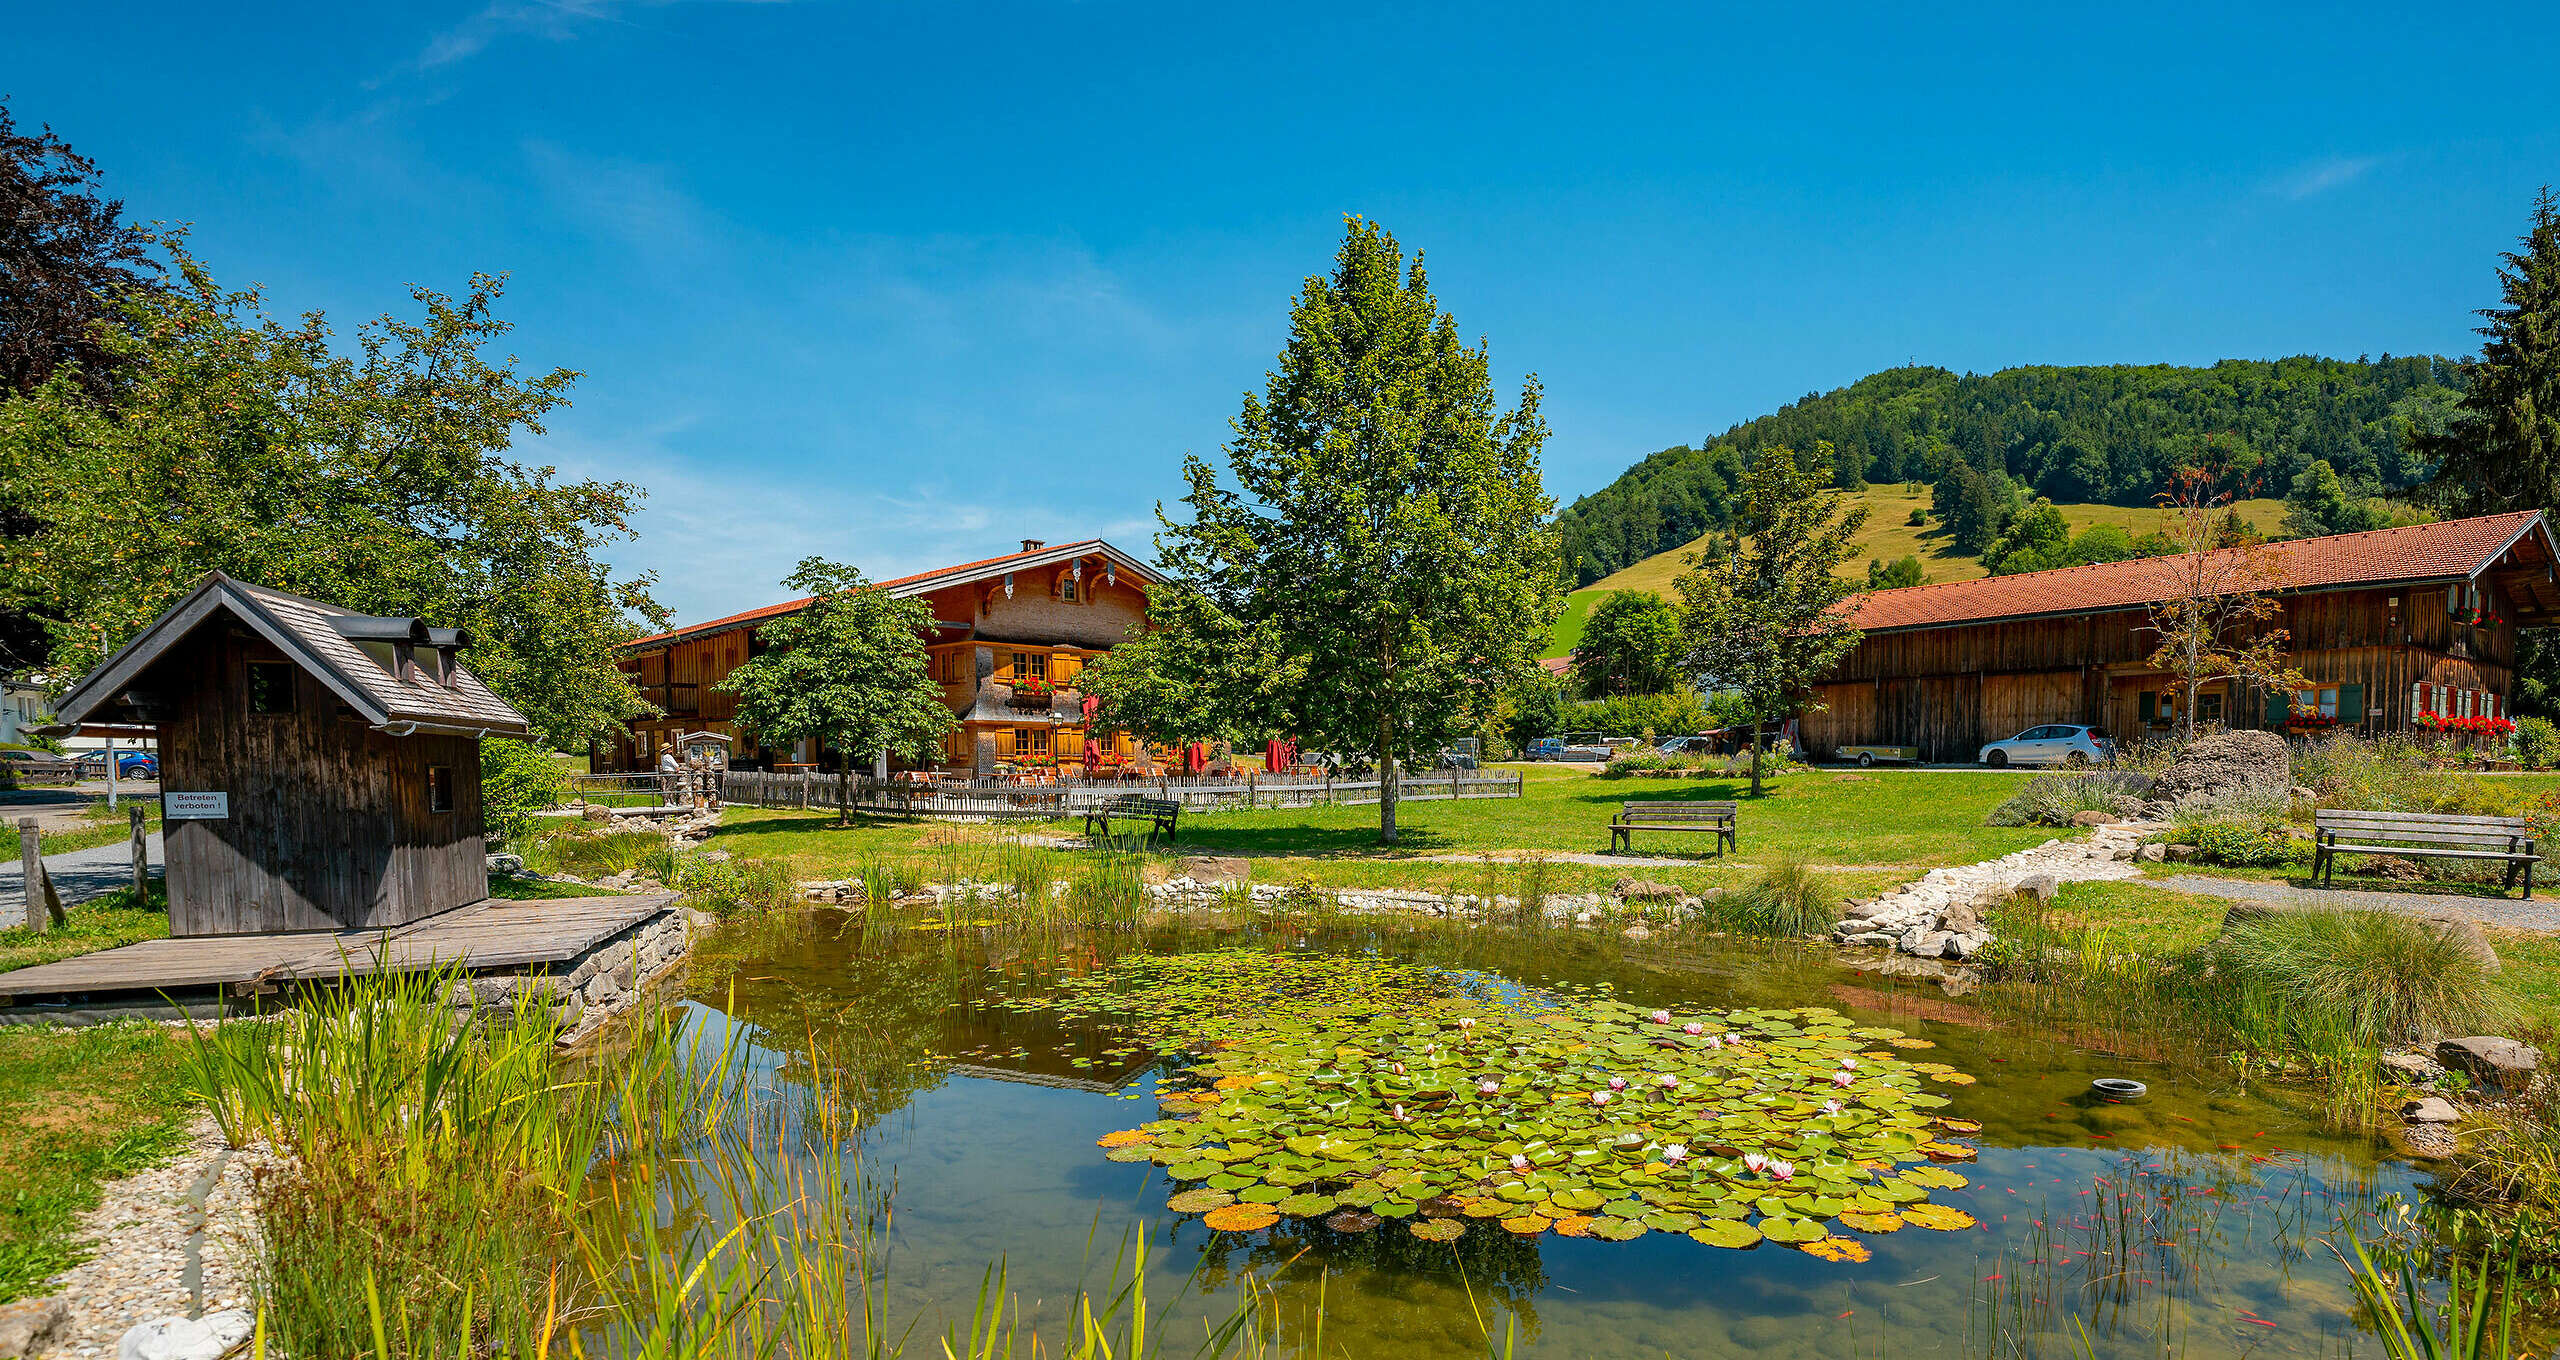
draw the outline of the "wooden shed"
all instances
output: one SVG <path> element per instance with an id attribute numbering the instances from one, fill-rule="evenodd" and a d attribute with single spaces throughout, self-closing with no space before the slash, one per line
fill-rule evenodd
<path id="1" fill-rule="evenodd" d="M 160 750 L 166 875 L 172 935 L 209 935 L 397 926 L 487 898 L 478 743 L 484 736 L 525 737 L 527 721 L 459 663 L 468 635 L 412 618 L 372 616 L 238 581 L 216 571 L 64 696 L 56 711 L 65 725 L 153 730 Z"/>
<path id="2" fill-rule="evenodd" d="M 2135 560 L 1871 592 L 1851 604 L 1863 640 L 1815 690 L 1818 705 L 1803 716 L 1807 752 L 1825 758 L 1843 745 L 1908 745 L 1929 761 L 1972 761 L 1980 746 L 2043 724 L 2088 724 L 2124 740 L 2166 735 L 2180 724 L 2178 678 L 2148 663 L 2159 639 L 2150 626 L 2150 606 L 2175 594 L 2192 558 Z M 2269 544 L 2261 550 L 2268 588 L 2280 598 L 2289 662 L 2311 682 L 2297 694 L 2270 693 L 2224 679 L 2205 686 L 2197 699 L 2197 723 L 2241 727 L 2405 731 L 2428 719 L 2507 716 L 2518 628 L 2560 625 L 2560 546 L 2539 512 L 2526 511 Z"/>

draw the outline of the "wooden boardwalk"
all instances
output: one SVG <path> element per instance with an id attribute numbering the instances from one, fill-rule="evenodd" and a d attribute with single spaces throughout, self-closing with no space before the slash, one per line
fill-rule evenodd
<path id="1" fill-rule="evenodd" d="M 81 996 L 173 992 L 242 983 L 315 980 L 461 964 L 475 970 L 522 968 L 574 959 L 602 942 L 669 909 L 674 896 L 659 894 L 535 900 L 487 899 L 396 928 L 177 938 L 148 941 L 0 974 L 0 1003 Z"/>

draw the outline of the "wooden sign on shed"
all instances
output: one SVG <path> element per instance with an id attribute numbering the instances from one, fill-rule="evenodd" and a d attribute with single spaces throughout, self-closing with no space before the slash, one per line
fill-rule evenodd
<path id="1" fill-rule="evenodd" d="M 204 935 L 396 926 L 487 897 L 478 744 L 483 737 L 525 737 L 527 722 L 458 661 L 468 634 L 410 618 L 372 616 L 235 580 L 216 571 L 65 695 L 55 711 L 63 724 L 155 729 L 165 802 L 164 853 L 172 935 Z"/>

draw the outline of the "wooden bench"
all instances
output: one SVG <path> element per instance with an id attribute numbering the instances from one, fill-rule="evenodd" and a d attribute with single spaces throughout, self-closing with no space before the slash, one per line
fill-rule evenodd
<path id="1" fill-rule="evenodd" d="M 1719 853 L 1736 849 L 1737 804 L 1732 801 L 1671 802 L 1667 801 L 1628 801 L 1610 824 L 1613 852 L 1631 850 L 1634 831 L 1660 831 L 1711 832 L 1717 836 Z"/>
<path id="2" fill-rule="evenodd" d="M 1087 833 L 1110 836 L 1112 820 L 1152 823 L 1155 833 L 1170 838 L 1175 834 L 1181 807 L 1179 802 L 1139 795 L 1120 795 L 1087 812 L 1085 822 Z"/>
<path id="3" fill-rule="evenodd" d="M 2513 887 L 2521 870 L 2525 900 L 2532 900 L 2533 866 L 2540 861 L 2532 831 L 2522 818 L 2324 809 L 2315 812 L 2315 875 L 2325 888 L 2334 874 L 2337 856 L 2342 853 L 2382 854 L 2408 857 L 2499 860 L 2507 863 L 2502 887 Z"/>

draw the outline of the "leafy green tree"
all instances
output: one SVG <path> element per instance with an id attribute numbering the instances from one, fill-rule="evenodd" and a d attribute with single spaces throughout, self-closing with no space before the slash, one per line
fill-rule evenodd
<path id="1" fill-rule="evenodd" d="M 2326 460 L 2316 460 L 2295 478 L 2285 499 L 2284 533 L 2298 538 L 2367 531 L 2387 527 L 2394 521 L 2389 507 L 2377 498 L 2355 495 Z"/>
<path id="2" fill-rule="evenodd" d="M 926 641 L 934 626 L 933 610 L 924 599 L 902 599 L 872 587 L 857 569 L 813 556 L 803 559 L 782 585 L 812 598 L 806 607 L 758 627 L 756 636 L 765 649 L 731 671 L 720 687 L 736 695 L 735 723 L 764 745 L 787 746 L 805 739 L 838 755 L 838 824 L 850 819 L 850 773 L 858 758 L 886 755 L 921 764 L 932 760 L 956 721 L 931 675 Z"/>
<path id="3" fill-rule="evenodd" d="M 1130 629 L 1130 637 L 1087 666 L 1077 678 L 1082 691 L 1101 700 L 1100 718 L 1156 746 L 1175 746 L 1194 741 L 1236 740 L 1290 728 L 1282 698 L 1291 663 L 1196 591 L 1170 583 L 1150 593 L 1148 625 Z"/>
<path id="4" fill-rule="evenodd" d="M 1868 568 L 1867 583 L 1869 590 L 1907 587 L 1926 583 L 1926 575 L 1922 564 L 1916 555 L 1908 554 L 1889 564 L 1871 558 Z"/>
<path id="5" fill-rule="evenodd" d="M 1766 721 L 1810 704 L 1811 687 L 1855 646 L 1860 637 L 1842 606 L 1857 587 L 1835 573 L 1854 553 L 1853 539 L 1866 520 L 1867 510 L 1826 489 L 1830 448 L 1825 443 L 1807 460 L 1786 449 L 1765 449 L 1748 465 L 1736 510 L 1737 550 L 1729 556 L 1702 560 L 1677 581 L 1689 622 L 1690 670 L 1710 679 L 1715 689 L 1737 691 L 1753 716 L 1752 795 L 1762 794 L 1761 733 Z"/>
<path id="6" fill-rule="evenodd" d="M 487 829 L 504 841 L 515 842 L 531 826 L 535 812 L 557 805 L 569 787 L 566 772 L 542 749 L 527 742 L 491 737 L 480 742 L 483 814 Z"/>
<path id="7" fill-rule="evenodd" d="M 2048 501 L 2042 499 L 2013 518 L 2001 534 L 1982 554 L 1985 565 L 1993 576 L 2016 574 L 2070 565 L 2070 527 L 2058 508 Z"/>
<path id="8" fill-rule="evenodd" d="M 1562 718 L 1566 704 L 1565 686 L 1558 677 L 1540 667 L 1522 678 L 1510 691 L 1503 716 L 1508 743 L 1515 750 L 1522 749 L 1535 740 L 1563 731 Z"/>
<path id="9" fill-rule="evenodd" d="M 1560 607 L 1561 560 L 1537 461 L 1546 434 L 1533 377 L 1512 412 L 1498 413 L 1484 348 L 1468 348 L 1430 293 L 1419 256 L 1408 269 L 1396 240 L 1373 222 L 1351 218 L 1331 275 L 1307 278 L 1292 308 L 1290 336 L 1262 396 L 1247 395 L 1226 450 L 1233 490 L 1200 458 L 1186 459 L 1188 521 L 1164 520 L 1158 549 L 1172 575 L 1274 652 L 1284 708 L 1304 741 L 1317 748 L 1371 751 L 1380 765 L 1380 841 L 1395 843 L 1399 762 L 1477 730 L 1502 693 L 1523 678 Z"/>
<path id="10" fill-rule="evenodd" d="M 2547 185 L 2536 199 L 2530 225 L 2517 250 L 2503 253 L 2499 274 L 2501 305 L 2481 310 L 2483 343 L 2479 357 L 2463 363 L 2464 391 L 2456 413 L 2442 433 L 2414 437 L 2416 452 L 2438 469 L 2431 490 L 2440 503 L 2456 515 L 2560 507 L 2560 203 Z"/>
<path id="11" fill-rule="evenodd" d="M 1952 545 L 1960 554 L 1983 555 L 2005 530 L 2015 510 L 2015 490 L 2004 475 L 1983 473 L 1966 462 L 1958 461 L 1950 465 L 1933 490 L 1933 514 L 1945 527 Z"/>
<path id="12" fill-rule="evenodd" d="M 461 299 L 414 288 L 422 318 L 383 317 L 359 331 L 354 354 L 340 353 L 318 313 L 287 325 L 264 316 L 258 293 L 226 292 L 171 240 L 175 276 L 167 288 L 128 290 L 113 305 L 123 324 L 93 331 L 120 373 L 112 406 L 91 401 L 78 363 L 65 363 L 26 396 L 0 402 L 0 503 L 22 508 L 35 524 L 0 554 L 0 606 L 26 610 L 46 627 L 54 670 L 76 676 L 128 639 L 210 569 L 372 613 L 422 616 L 475 634 L 469 665 L 555 749 L 582 743 L 646 709 L 611 657 L 641 618 L 664 620 L 645 575 L 618 580 L 597 553 L 629 534 L 628 520 L 642 493 L 626 482 L 560 481 L 551 467 L 529 468 L 506 457 L 518 431 L 539 433 L 577 375 L 563 369 L 529 377 L 489 352 L 511 328 L 494 314 L 502 280 L 479 274 Z"/>
<path id="13" fill-rule="evenodd" d="M 1587 693 L 1594 695 L 1668 692 L 1680 682 L 1679 667 L 1684 650 L 1679 614 L 1671 602 L 1649 591 L 1619 590 L 1610 592 L 1593 610 L 1580 641 L 1573 651 L 1574 673 Z"/>
<path id="14" fill-rule="evenodd" d="M 2134 540 L 2122 526 L 2101 523 L 2072 538 L 2068 554 L 2069 565 L 2084 565 L 2127 560 L 2138 555 Z"/>

